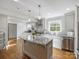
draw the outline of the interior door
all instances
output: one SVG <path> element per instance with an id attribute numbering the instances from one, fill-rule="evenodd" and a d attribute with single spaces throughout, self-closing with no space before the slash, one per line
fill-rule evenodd
<path id="1" fill-rule="evenodd" d="M 10 24 L 8 24 L 8 28 L 9 36 L 8 34 L 9 38 L 15 38 L 16 40 L 17 36 L 17 24 L 8 23 Z"/>

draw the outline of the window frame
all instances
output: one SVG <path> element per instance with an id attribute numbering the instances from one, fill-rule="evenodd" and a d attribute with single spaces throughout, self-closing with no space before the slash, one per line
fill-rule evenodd
<path id="1" fill-rule="evenodd" d="M 53 33 L 57 32 L 56 33 L 63 31 L 62 30 L 62 25 L 61 21 L 52 21 L 47 23 L 49 24 L 49 26 L 48 30 Z M 60 27 L 60 31 L 51 31 L 50 27 L 54 27 L 56 26 L 51 26 L 52 23 L 55 24 L 60 24 L 59 27 Z M 58 26 L 57 25 L 57 27 L 58 27 Z"/>

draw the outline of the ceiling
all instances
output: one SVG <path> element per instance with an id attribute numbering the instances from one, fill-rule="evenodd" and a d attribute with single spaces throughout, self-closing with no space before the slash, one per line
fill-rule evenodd
<path id="1" fill-rule="evenodd" d="M 68 12 L 72 10 L 74 10 L 75 6 L 75 5 L 79 3 L 79 0 L 20 0 L 17 2 L 16 2 L 13 0 L 0 0 L 0 8 L 6 8 L 4 9 L 9 10 L 13 12 L 18 12 L 16 13 L 22 14 L 28 16 L 29 16 L 29 15 L 33 17 L 37 17 L 39 14 L 39 10 L 38 6 L 40 3 L 41 7 L 41 11 L 40 9 L 42 17 L 48 18 L 53 17 L 59 16 L 64 14 L 64 13 Z M 31 13 L 28 12 L 28 10 L 31 10 Z M 71 10 L 66 10 L 68 8 Z"/>

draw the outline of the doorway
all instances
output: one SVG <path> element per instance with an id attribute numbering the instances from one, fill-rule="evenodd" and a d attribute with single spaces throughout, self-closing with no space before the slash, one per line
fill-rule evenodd
<path id="1" fill-rule="evenodd" d="M 9 23 L 8 24 L 8 48 L 10 46 L 14 46 L 16 44 L 17 40 L 17 24 Z"/>
<path id="2" fill-rule="evenodd" d="M 12 39 L 17 39 L 17 24 L 8 23 L 8 36 L 9 40 Z"/>

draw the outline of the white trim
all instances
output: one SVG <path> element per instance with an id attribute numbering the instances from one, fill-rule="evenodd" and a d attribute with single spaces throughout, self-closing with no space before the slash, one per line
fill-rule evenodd
<path id="1" fill-rule="evenodd" d="M 77 49 L 74 53 L 76 58 L 77 58 Z"/>
<path id="2" fill-rule="evenodd" d="M 60 31 L 53 31 L 57 33 L 58 33 L 62 31 L 62 24 L 61 20 L 56 20 L 58 21 L 53 20 L 55 21 L 48 22 L 48 31 L 52 33 L 54 32 L 52 31 L 50 31 L 50 24 L 52 23 L 56 23 L 60 24 Z"/>

